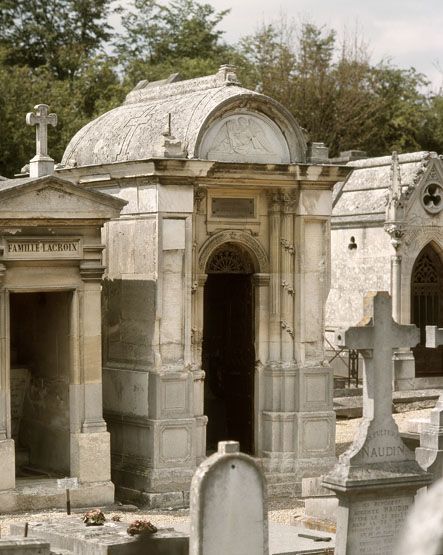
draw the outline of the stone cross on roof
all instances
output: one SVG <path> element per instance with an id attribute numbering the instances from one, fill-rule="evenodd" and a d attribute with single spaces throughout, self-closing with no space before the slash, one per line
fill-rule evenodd
<path id="1" fill-rule="evenodd" d="M 394 348 L 414 347 L 420 340 L 419 329 L 414 325 L 401 325 L 392 320 L 392 301 L 390 295 L 386 292 L 370 292 L 365 296 L 364 303 L 365 317 L 358 326 L 350 328 L 344 332 L 338 332 L 337 337 L 340 343 L 350 349 L 356 349 L 360 351 L 365 361 L 364 400 L 364 416 L 371 419 L 383 419 L 391 417 L 392 413 L 392 353 Z"/>
<path id="2" fill-rule="evenodd" d="M 48 105 L 44 104 L 39 104 L 34 107 L 36 112 L 29 112 L 26 116 L 26 123 L 29 125 L 36 125 L 36 155 L 30 162 L 30 177 L 40 177 L 40 176 L 52 174 L 54 169 L 54 161 L 48 156 L 47 145 L 47 129 L 48 125 L 57 126 L 57 115 L 54 113 L 48 114 Z"/>

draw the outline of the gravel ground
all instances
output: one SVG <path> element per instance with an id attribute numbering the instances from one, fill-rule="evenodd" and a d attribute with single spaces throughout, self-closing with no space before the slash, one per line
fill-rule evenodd
<path id="1" fill-rule="evenodd" d="M 106 509 L 105 513 L 108 519 L 115 515 L 119 516 L 122 522 L 128 523 L 136 519 L 150 519 L 157 527 L 171 527 L 189 520 L 189 509 L 171 510 L 153 510 L 147 511 L 142 509 L 138 510 L 123 511 L 117 504 L 115 507 Z M 300 517 L 303 513 L 303 503 L 300 499 L 288 498 L 271 498 L 268 502 L 270 521 L 289 525 L 294 517 Z M 40 521 L 50 518 L 64 518 L 65 514 L 57 509 L 52 511 L 0 515 L 0 532 L 2 537 L 8 534 L 10 524 L 14 522 L 30 522 Z M 338 419 L 336 429 L 336 449 L 337 455 L 342 454 L 351 443 L 361 420 L 362 419 Z M 413 418 L 428 418 L 430 409 L 396 413 L 394 417 L 401 431 L 405 430 L 406 421 Z"/>

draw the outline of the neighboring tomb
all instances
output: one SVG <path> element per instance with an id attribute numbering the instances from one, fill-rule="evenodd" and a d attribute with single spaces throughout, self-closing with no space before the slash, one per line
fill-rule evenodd
<path id="1" fill-rule="evenodd" d="M 110 480 L 110 440 L 102 414 L 101 317 L 101 279 L 103 274 L 101 228 L 106 221 L 118 217 L 125 202 L 107 195 L 78 186 L 54 176 L 5 180 L 0 182 L 0 505 L 0 511 L 24 510 L 50 506 L 63 506 L 65 493 L 56 491 L 56 478 L 60 476 L 76 476 L 81 485 L 73 500 L 73 504 L 113 502 L 114 487 Z"/>
<path id="2" fill-rule="evenodd" d="M 369 290 L 389 290 L 393 299 L 393 318 L 401 324 L 415 323 L 420 329 L 420 343 L 410 351 L 402 349 L 394 354 L 394 389 L 442 388 L 443 384 L 443 346 L 433 350 L 425 347 L 425 325 L 443 325 L 443 159 L 434 153 L 418 152 L 352 161 L 346 165 L 354 171 L 345 181 L 335 187 L 331 225 L 331 251 L 332 259 L 331 290 L 327 301 L 326 316 L 327 339 L 334 344 L 334 329 L 354 325 L 361 317 L 361 298 Z M 337 373 L 343 368 L 343 363 L 338 361 Z"/>
<path id="3" fill-rule="evenodd" d="M 112 476 L 121 496 L 152 505 L 186 505 L 194 468 L 224 440 L 239 440 L 242 450 L 261 459 L 268 476 L 270 490 L 290 495 L 299 491 L 302 476 L 323 473 L 334 464 L 335 417 L 332 405 L 332 374 L 323 357 L 324 305 L 329 287 L 329 223 L 333 185 L 348 173 L 339 166 L 309 164 L 303 131 L 283 106 L 267 97 L 241 87 L 232 67 L 223 65 L 216 75 L 180 82 L 141 83 L 120 106 L 87 125 L 70 141 L 57 174 L 82 186 L 94 187 L 129 201 L 120 218 L 105 227 L 107 273 L 104 280 L 104 409 L 112 440 Z"/>
<path id="4" fill-rule="evenodd" d="M 369 293 L 365 298 L 365 317 L 361 324 L 339 333 L 338 341 L 340 345 L 359 350 L 365 359 L 363 420 L 353 444 L 340 458 L 333 471 L 325 477 L 323 484 L 335 492 L 339 500 L 337 515 L 336 555 L 391 555 L 397 538 L 417 490 L 428 484 L 432 478 L 415 462 L 414 453 L 407 448 L 400 437 L 397 425 L 392 415 L 391 361 L 393 348 L 414 347 L 419 341 L 419 329 L 414 325 L 401 325 L 393 321 L 391 299 L 387 292 Z"/>

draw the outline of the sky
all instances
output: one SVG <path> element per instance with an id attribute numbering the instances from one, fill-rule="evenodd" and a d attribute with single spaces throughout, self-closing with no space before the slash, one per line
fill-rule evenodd
<path id="1" fill-rule="evenodd" d="M 219 28 L 225 31 L 224 39 L 230 43 L 235 42 L 242 36 L 253 33 L 264 22 L 270 22 L 278 18 L 281 13 L 298 21 L 310 20 L 318 26 L 325 25 L 336 30 L 340 37 L 346 29 L 353 31 L 357 26 L 368 44 L 372 62 L 376 63 L 381 59 L 390 59 L 395 66 L 407 68 L 412 66 L 430 79 L 435 90 L 443 85 L 443 0 L 209 0 L 205 0 L 219 11 L 230 8 L 231 12 L 222 21 Z M 131 0 L 123 0 L 121 4 L 128 6 Z"/>

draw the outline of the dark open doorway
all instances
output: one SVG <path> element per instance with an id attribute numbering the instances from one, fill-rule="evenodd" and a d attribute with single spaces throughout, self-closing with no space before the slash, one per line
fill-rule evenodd
<path id="1" fill-rule="evenodd" d="M 69 389 L 70 377 L 70 320 L 69 316 L 71 292 L 39 292 L 37 293 L 15 293 L 10 295 L 11 407 L 12 433 L 16 449 L 17 477 L 56 476 L 69 475 L 70 465 Z"/>
<path id="2" fill-rule="evenodd" d="M 443 345 L 434 350 L 425 347 L 426 338 L 425 325 L 443 326 L 443 265 L 439 255 L 430 243 L 421 252 L 415 262 L 412 274 L 411 287 L 411 321 L 420 328 L 420 344 L 412 349 L 415 359 L 415 377 L 422 377 L 443 376 Z"/>
<path id="3" fill-rule="evenodd" d="M 243 452 L 253 453 L 253 435 L 254 361 L 254 309 L 252 279 L 252 266 L 247 259 L 241 260 L 240 255 L 247 256 L 231 245 L 226 245 L 220 252 L 215 254 L 209 263 L 208 274 L 204 295 L 203 368 L 206 372 L 205 387 L 205 413 L 208 417 L 207 436 L 207 448 L 209 452 L 216 450 L 218 440 L 238 440 Z M 222 258 L 223 264 L 216 263 Z M 233 264 L 233 258 L 238 259 Z"/>

